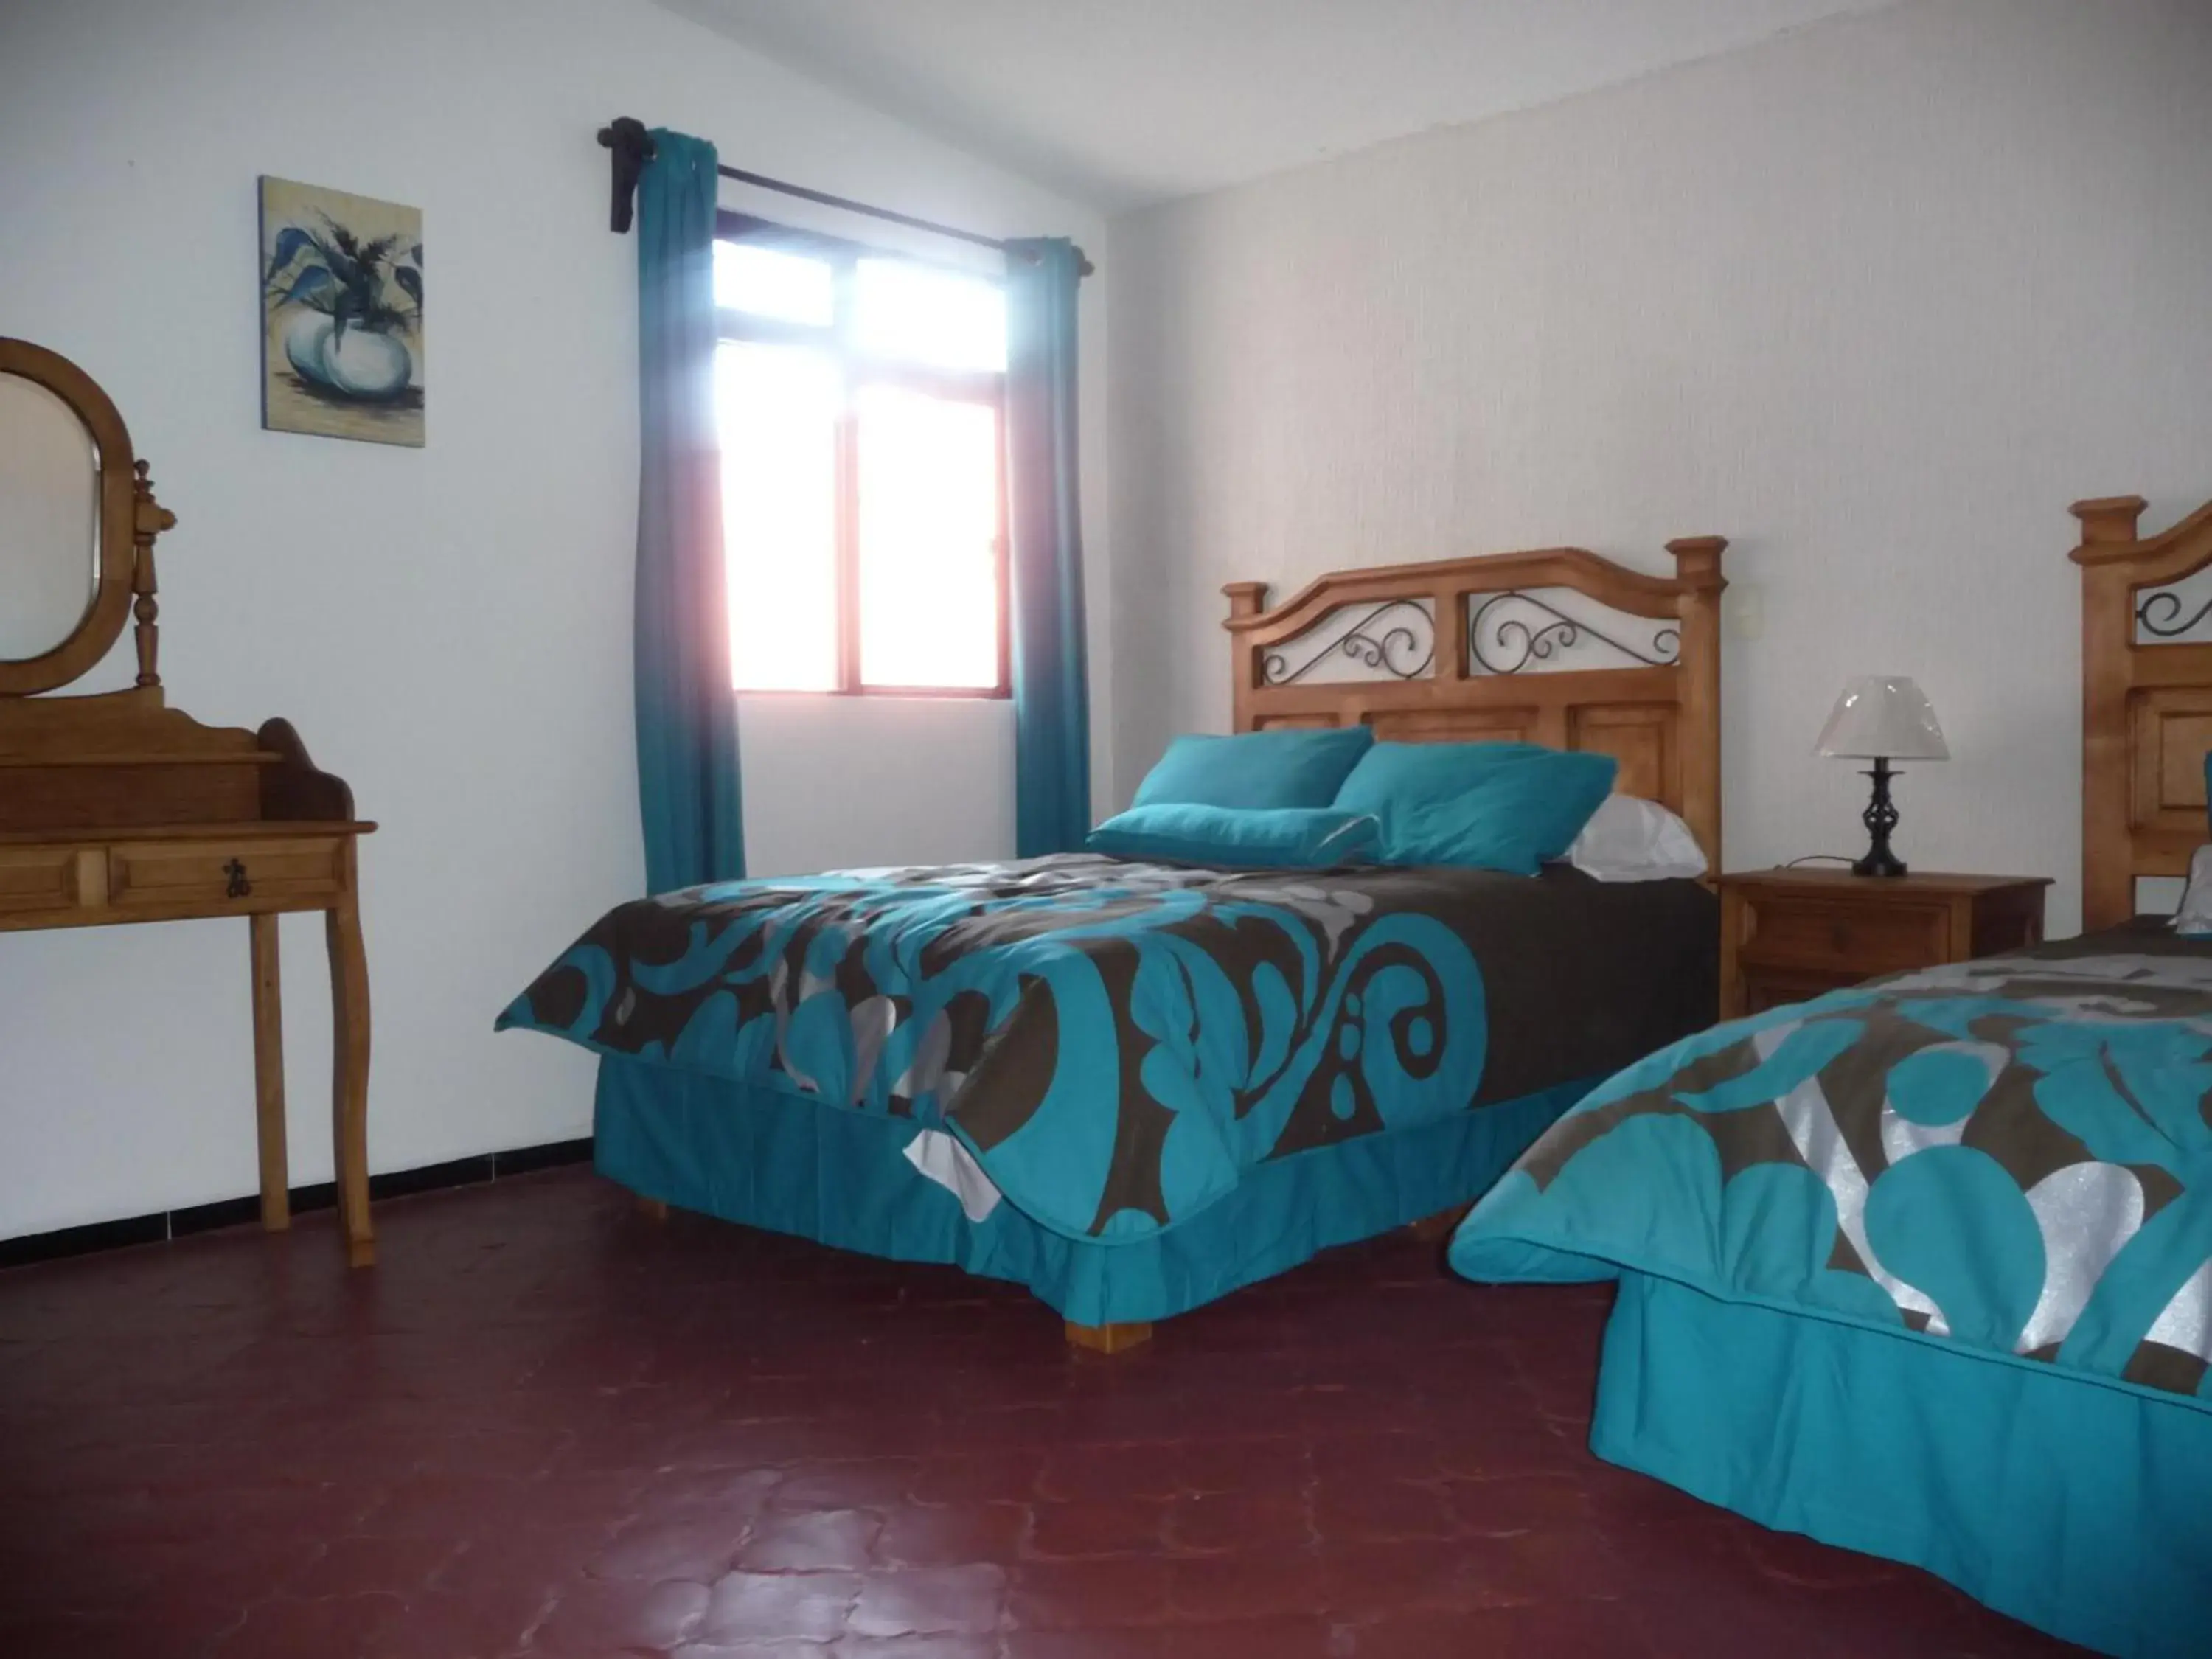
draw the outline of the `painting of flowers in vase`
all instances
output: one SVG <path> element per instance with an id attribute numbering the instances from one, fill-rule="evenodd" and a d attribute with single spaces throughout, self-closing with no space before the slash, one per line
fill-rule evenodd
<path id="1" fill-rule="evenodd" d="M 416 447 L 424 444 L 423 253 L 420 210 L 264 175 L 260 181 L 261 285 L 263 298 L 263 427 L 270 429 Z"/>

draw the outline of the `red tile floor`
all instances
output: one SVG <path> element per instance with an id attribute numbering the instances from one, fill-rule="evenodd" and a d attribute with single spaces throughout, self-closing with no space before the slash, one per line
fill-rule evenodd
<path id="1" fill-rule="evenodd" d="M 1583 1443 L 1605 1291 L 1468 1286 L 1407 1234 L 1342 1252 L 1164 1327 L 1150 1347 L 1109 1359 L 1069 1352 L 1054 1317 L 1024 1294 L 937 1269 L 886 1265 L 688 1216 L 657 1225 L 581 1169 L 380 1206 L 381 1266 L 349 1275 L 323 1216 L 277 1239 L 247 1231 L 0 1273 L 0 1654 L 12 1659 L 634 1655 L 870 1659 L 1306 1659 L 2008 1655 L 2069 1652 L 1916 1572 L 1767 1532 L 1590 1457 Z"/>

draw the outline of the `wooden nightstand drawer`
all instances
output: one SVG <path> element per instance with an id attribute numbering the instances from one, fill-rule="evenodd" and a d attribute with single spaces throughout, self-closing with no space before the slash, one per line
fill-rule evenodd
<path id="1" fill-rule="evenodd" d="M 1950 920 L 1948 908 L 1918 906 L 1856 907 L 1753 894 L 1746 896 L 1749 931 L 1739 945 L 1745 962 L 1781 968 L 1828 969 L 1838 963 L 1849 965 L 1855 978 L 1922 966 L 1945 959 Z"/>
<path id="2" fill-rule="evenodd" d="M 1741 977 L 1743 1005 L 1739 1012 L 1748 1015 L 1809 1000 L 1860 982 L 1861 976 L 1852 973 L 1791 969 L 1771 969 L 1752 965 L 1745 968 Z"/>
<path id="3" fill-rule="evenodd" d="M 1721 1010 L 1726 1018 L 1786 1005 L 1871 978 L 2028 946 L 2040 941 L 2046 880 L 2043 878 L 1915 873 L 1898 878 L 1860 878 L 1836 869 L 1783 868 L 1724 875 L 1717 881 L 1722 901 Z"/>
<path id="4" fill-rule="evenodd" d="M 242 910 L 325 899 L 341 891 L 341 841 L 335 839 L 271 839 L 224 842 L 123 843 L 110 848 L 109 899 L 113 908 L 126 910 L 180 905 L 234 904 Z"/>

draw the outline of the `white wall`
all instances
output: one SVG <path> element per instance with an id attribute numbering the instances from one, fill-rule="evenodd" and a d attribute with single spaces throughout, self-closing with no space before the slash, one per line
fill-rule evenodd
<path id="1" fill-rule="evenodd" d="M 635 243 L 606 232 L 607 164 L 592 132 L 617 112 L 703 134 L 745 167 L 997 234 L 1073 234 L 1109 268 L 1100 222 L 1074 206 L 830 94 L 641 0 L 386 0 L 365 29 L 345 9 L 256 0 L 0 7 L 0 331 L 48 345 L 82 363 L 114 397 L 179 526 L 161 543 L 163 673 L 174 704 L 211 723 L 288 716 L 383 829 L 364 846 L 364 908 L 374 1005 L 371 1162 L 380 1170 L 579 1134 L 588 1129 L 589 1061 L 565 1044 L 489 1031 L 502 1004 L 599 911 L 641 883 L 629 691 L 630 585 L 635 503 Z M 254 1189 L 246 944 L 242 927 L 200 924 L 0 937 L 0 1237 L 237 1195 Z M 257 411 L 256 176 L 264 172 L 413 204 L 424 210 L 434 338 L 424 451 L 263 433 Z M 748 834 L 758 872 L 1011 852 L 1011 711 L 1003 704 L 757 702 L 744 708 Z M 328 1178 L 327 1022 L 319 929 L 309 917 L 283 926 L 294 1181 Z M 1110 730 L 1103 443 L 1086 452 L 1099 725 Z M 1103 396 L 1103 274 L 1085 301 L 1089 391 Z"/>
<path id="2" fill-rule="evenodd" d="M 2201 0 L 1918 0 L 1543 109 L 1431 134 L 1115 222 L 1114 432 L 1121 785 L 1128 790 L 1173 731 L 1226 726 L 1230 688 L 1218 584 L 1243 577 L 1291 583 L 1329 568 L 1576 542 L 1657 571 L 1672 536 L 1725 533 L 1730 576 L 1760 590 L 1764 631 L 1726 641 L 1724 765 L 1728 862 L 1738 867 L 1860 846 L 1864 781 L 1810 748 L 1846 675 L 1915 674 L 1941 711 L 1955 759 L 1905 777 L 1900 853 L 1922 866 L 2055 874 L 2054 931 L 2078 923 L 2078 611 L 2070 500 L 2134 491 L 2151 497 L 2155 527 L 2212 494 L 2212 15 Z"/>

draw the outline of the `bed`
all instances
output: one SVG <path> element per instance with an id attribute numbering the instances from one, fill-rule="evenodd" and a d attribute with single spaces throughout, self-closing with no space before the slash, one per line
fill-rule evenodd
<path id="1" fill-rule="evenodd" d="M 1590 1437 L 1593 1451 L 1771 1526 L 1925 1567 L 2029 1625 L 2114 1655 L 2212 1653 L 2212 939 L 2179 937 L 2162 918 L 2131 916 L 2138 877 L 2181 875 L 2206 839 L 2206 751 L 2212 744 L 2212 645 L 2190 638 L 2188 579 L 2212 565 L 2212 506 L 2159 537 L 2139 538 L 2137 499 L 2081 503 L 2083 599 L 2085 933 L 2078 939 L 1844 990 L 1693 1036 L 1610 1079 L 1550 1128 L 1458 1228 L 1449 1250 L 1455 1268 L 1481 1282 L 1617 1279 Z"/>
<path id="2" fill-rule="evenodd" d="M 615 908 L 552 963 L 499 1019 L 576 1042 L 600 1055 L 593 1128 L 597 1168 L 647 1200 L 892 1259 L 941 1262 L 1025 1285 L 1064 1317 L 1072 1341 L 1109 1351 L 1143 1340 L 1152 1325 L 1343 1243 L 1465 1206 L 1599 1077 L 1713 1018 L 1717 918 L 1711 894 L 1695 880 L 1604 883 L 1559 866 L 1530 878 L 1451 868 L 1218 869 L 1081 854 L 1011 862 L 749 880 L 666 893 Z M 1672 543 L 1675 574 L 1658 578 L 1571 548 L 1333 573 L 1271 610 L 1260 583 L 1230 587 L 1236 731 L 1364 725 L 1388 740 L 1526 739 L 1614 757 L 1620 790 L 1663 803 L 1719 858 L 1719 538 Z"/>

